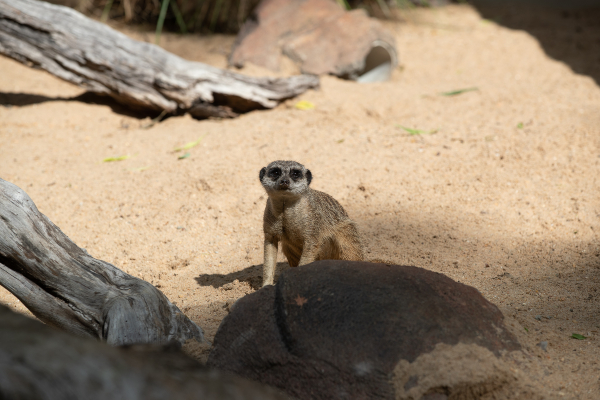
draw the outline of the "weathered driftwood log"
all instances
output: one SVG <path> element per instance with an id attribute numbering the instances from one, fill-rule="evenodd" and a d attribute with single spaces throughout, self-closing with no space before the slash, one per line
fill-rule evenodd
<path id="1" fill-rule="evenodd" d="M 279 101 L 292 97 L 319 85 L 318 76 L 303 75 L 286 78 L 262 78 L 250 77 L 180 58 L 155 45 L 134 40 L 69 8 L 33 0 L 0 0 L 0 53 L 30 66 L 43 69 L 60 78 L 85 88 L 90 91 L 109 95 L 121 103 L 134 108 L 168 112 L 173 113 L 188 112 L 197 117 L 217 116 L 225 117 L 259 108 L 273 108 Z"/>
<path id="2" fill-rule="evenodd" d="M 156 288 L 149 283 L 125 273 L 109 263 L 94 258 L 75 244 L 55 225 L 39 211 L 29 196 L 15 185 L 0 179 L 0 284 L 12 293 L 37 317 L 44 323 L 81 336 L 89 336 L 102 339 L 113 345 L 144 343 L 184 342 L 189 339 L 204 340 L 202 329 L 190 320 Z"/>
<path id="3" fill-rule="evenodd" d="M 94 340 L 76 337 L 45 326 L 34 320 L 15 313 L 0 305 L 0 399 L 35 399 L 46 400 L 79 399 L 145 400 L 154 399 L 251 400 L 282 400 L 287 398 L 271 388 L 204 367 L 196 361 L 173 349 L 138 351 L 134 348 L 114 348 Z"/>

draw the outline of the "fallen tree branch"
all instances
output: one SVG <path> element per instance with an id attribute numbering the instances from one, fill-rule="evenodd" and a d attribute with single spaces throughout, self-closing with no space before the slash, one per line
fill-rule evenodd
<path id="1" fill-rule="evenodd" d="M 282 100 L 293 97 L 319 84 L 318 76 L 302 75 L 285 78 L 259 78 L 246 76 L 200 63 L 188 61 L 170 53 L 155 45 L 134 40 L 69 8 L 35 0 L 0 0 L 0 53 L 35 68 L 41 68 L 62 79 L 80 86 L 92 92 L 110 95 L 119 102 L 132 108 L 173 113 L 188 112 L 197 117 L 231 117 L 239 113 L 261 108 L 273 108 Z"/>
<path id="2" fill-rule="evenodd" d="M 0 399 L 29 399 L 52 400 L 74 399 L 103 400 L 201 399 L 206 400 L 282 400 L 288 398 L 272 388 L 205 367 L 198 362 L 173 349 L 156 346 L 135 346 L 127 348 L 114 348 L 94 340 L 77 337 L 50 328 L 34 320 L 12 312 L 0 304 Z"/>
<path id="3" fill-rule="evenodd" d="M 156 288 L 149 283 L 125 273 L 109 263 L 94 258 L 71 241 L 64 233 L 39 211 L 29 196 L 15 185 L 0 179 L 0 284 L 16 296 L 42 322 L 79 335 L 102 339 L 113 345 L 144 343 L 184 342 L 189 339 L 204 340 L 202 329 L 190 320 Z"/>

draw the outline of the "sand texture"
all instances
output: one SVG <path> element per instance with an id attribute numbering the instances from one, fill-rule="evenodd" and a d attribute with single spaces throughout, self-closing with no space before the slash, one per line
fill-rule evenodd
<path id="1" fill-rule="evenodd" d="M 146 129 L 149 119 L 141 119 L 109 101 L 96 101 L 77 87 L 3 57 L 0 62 L 0 177 L 24 188 L 44 214 L 89 253 L 157 286 L 212 338 L 231 304 L 237 299 L 258 289 L 263 258 L 262 215 L 266 198 L 258 177 L 259 169 L 275 159 L 294 159 L 308 166 L 314 177 L 311 186 L 335 197 L 357 223 L 365 241 L 368 257 L 427 268 L 477 288 L 506 315 L 506 322 L 525 347 L 523 355 L 511 359 L 509 367 L 548 390 L 553 399 L 600 399 L 600 294 L 597 290 L 600 277 L 600 88 L 591 76 L 575 73 L 570 65 L 549 56 L 532 34 L 486 20 L 467 4 L 435 9 L 410 11 L 400 21 L 384 23 L 395 34 L 401 64 L 389 82 L 363 85 L 323 76 L 321 88 L 289 101 L 272 110 L 253 112 L 232 120 L 195 120 L 188 116 L 173 117 Z M 234 36 L 164 36 L 162 47 L 184 57 L 224 68 Z M 9 292 L 0 289 L 0 302 L 20 312 L 28 312 Z M 293 107 L 299 99 L 313 102 L 316 108 L 304 111 Z M 150 41 L 154 34 L 124 30 L 129 36 Z M 210 348 L 200 346 L 189 351 L 204 361 Z M 439 93 L 466 88 L 478 89 L 454 96 L 444 96 Z M 173 149 L 200 139 L 198 146 L 177 153 Z M 241 72 L 256 75 L 268 73 L 250 65 Z M 106 157 L 130 155 L 128 160 L 103 163 Z M 411 135 L 399 126 L 422 130 L 425 134 Z M 543 340 L 548 342 L 547 352 L 535 345 Z M 572 332 L 587 336 L 585 340 L 571 339 Z M 288 64 L 281 75 L 295 72 Z M 576 46 L 563 40 L 556 45 Z"/>

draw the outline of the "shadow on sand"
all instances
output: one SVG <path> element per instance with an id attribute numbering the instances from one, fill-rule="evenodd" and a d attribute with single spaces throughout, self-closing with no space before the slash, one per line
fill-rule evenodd
<path id="1" fill-rule="evenodd" d="M 250 266 L 242 270 L 227 274 L 202 274 L 195 279 L 200 286 L 211 286 L 215 288 L 219 288 L 229 283 L 231 283 L 237 280 L 241 282 L 246 282 L 255 290 L 261 289 L 262 283 L 262 264 Z M 285 269 L 289 268 L 288 262 L 278 262 L 275 273 L 275 280 Z"/>
<path id="2" fill-rule="evenodd" d="M 518 1 L 494 0 L 476 0 L 468 2 L 485 18 L 511 29 L 522 30 L 527 32 L 536 38 L 547 55 L 556 60 L 564 62 L 576 73 L 590 76 L 600 85 L 600 25 L 600 3 L 596 0 L 522 0 Z"/>
<path id="3" fill-rule="evenodd" d="M 112 111 L 118 114 L 135 118 L 142 119 L 148 117 L 155 118 L 161 113 L 145 110 L 133 110 L 119 103 L 111 97 L 90 92 L 87 92 L 77 96 L 68 98 L 64 97 L 49 97 L 41 95 L 22 93 L 0 92 L 0 106 L 11 107 L 21 107 L 48 102 L 60 101 L 71 102 L 79 102 L 89 104 L 101 105 L 110 107 Z"/>

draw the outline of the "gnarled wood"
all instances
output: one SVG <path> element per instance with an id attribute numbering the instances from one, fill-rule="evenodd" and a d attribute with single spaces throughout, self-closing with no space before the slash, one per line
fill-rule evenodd
<path id="1" fill-rule="evenodd" d="M 184 342 L 189 339 L 204 340 L 202 329 L 191 321 L 157 289 L 149 283 L 125 273 L 109 263 L 94 258 L 76 245 L 56 226 L 39 211 L 29 196 L 15 185 L 0 179 L 0 284 L 16 296 L 34 315 L 47 324 L 75 334 L 102 339 L 113 345 L 144 343 Z"/>
<path id="2" fill-rule="evenodd" d="M 283 400 L 287 398 L 274 389 L 214 370 L 210 370 L 196 361 L 172 349 L 148 349 L 139 352 L 137 345 L 132 348 L 113 348 L 97 341 L 73 336 L 47 327 L 32 319 L 19 315 L 0 305 L 0 399 L 24 399 L 57 400 L 71 399 L 104 400 L 200 399 L 205 400 Z"/>
<path id="3" fill-rule="evenodd" d="M 60 78 L 85 88 L 90 91 L 109 95 L 121 103 L 134 108 L 177 113 L 191 110 L 201 116 L 229 116 L 259 108 L 273 108 L 279 101 L 292 97 L 319 85 L 318 76 L 303 75 L 286 78 L 262 78 L 250 77 L 180 58 L 155 45 L 134 40 L 69 8 L 33 0 L 0 0 L 0 53 L 30 66 L 43 69 Z"/>

